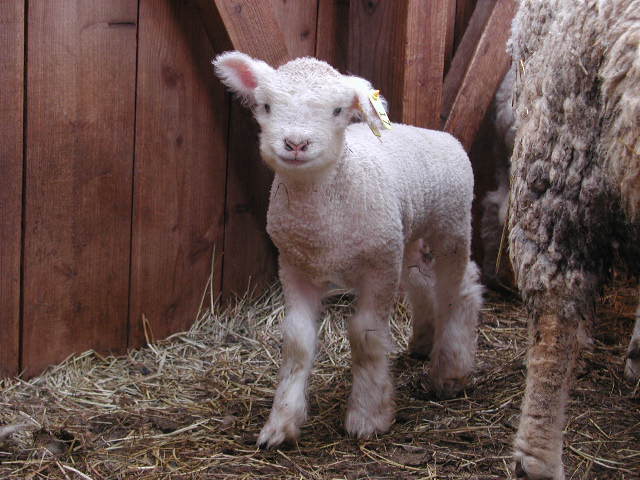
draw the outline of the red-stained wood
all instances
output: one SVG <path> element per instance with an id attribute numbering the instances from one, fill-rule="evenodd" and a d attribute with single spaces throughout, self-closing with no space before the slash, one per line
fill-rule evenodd
<path id="1" fill-rule="evenodd" d="M 135 174 L 134 179 L 134 215 L 132 249 L 130 328 L 129 346 L 144 344 L 143 316 L 147 318 L 154 338 L 158 339 L 187 328 L 195 318 L 202 294 L 211 271 L 212 252 L 215 244 L 217 255 L 214 276 L 214 294 L 220 292 L 223 241 L 226 163 L 226 140 L 228 124 L 228 107 L 223 87 L 214 77 L 210 62 L 214 54 L 194 3 L 180 0 L 140 0 Z"/>
<path id="2" fill-rule="evenodd" d="M 420 0 L 404 0 L 389 2 L 373 1 L 351 1 L 350 6 L 348 70 L 371 81 L 388 100 L 391 120 L 436 129 L 440 126 L 440 107 L 442 99 L 442 82 L 448 41 L 450 41 L 450 26 L 455 6 L 454 0 L 434 0 L 427 2 Z"/>
<path id="3" fill-rule="evenodd" d="M 398 122 L 402 120 L 403 108 L 405 43 L 409 0 L 386 1 L 378 0 L 352 0 L 350 4 L 349 19 L 349 35 L 347 68 L 349 72 L 367 79 L 372 82 L 374 88 L 379 89 L 388 102 L 390 120 Z"/>
<path id="4" fill-rule="evenodd" d="M 496 0 L 479 0 L 471 18 L 465 30 L 463 38 L 457 47 L 449 69 L 444 80 L 442 105 L 441 112 L 441 121 L 443 127 L 450 112 L 457 94 L 461 86 L 466 74 L 472 58 L 476 50 L 487 22 L 496 5 Z M 470 3 L 463 0 L 458 0 L 458 5 Z M 458 28 L 458 17 L 456 17 L 456 28 Z"/>
<path id="5" fill-rule="evenodd" d="M 468 152 L 471 147 L 493 97 L 500 83 L 510 64 L 510 58 L 506 51 L 506 42 L 509 36 L 511 22 L 516 10 L 515 0 L 498 0 L 489 17 L 472 57 L 452 106 L 445 125 L 445 130 L 458 138 Z"/>
<path id="6" fill-rule="evenodd" d="M 225 50 L 239 50 L 251 56 L 261 59 L 274 66 L 278 66 L 284 63 L 290 58 L 283 33 L 280 28 L 272 5 L 272 1 L 232 0 L 196 0 L 201 17 L 201 21 L 205 24 L 206 31 L 217 52 L 220 53 Z"/>
<path id="7" fill-rule="evenodd" d="M 348 33 L 349 29 L 348 23 L 349 15 L 349 0 L 318 0 L 318 12 L 315 56 L 320 59 L 326 61 L 340 71 L 345 72 L 347 68 Z"/>
<path id="8" fill-rule="evenodd" d="M 131 220 L 131 183 L 133 148 L 137 0 L 115 0 L 108 2 L 72 2 L 59 0 L 30 2 L 28 11 L 27 126 L 23 300 L 23 368 L 28 376 L 74 352 L 92 349 L 103 352 L 122 352 L 126 345 L 129 284 L 129 252 Z"/>
<path id="9" fill-rule="evenodd" d="M 455 49 L 455 35 L 456 13 L 457 6 L 459 2 L 458 0 L 450 0 L 447 4 L 446 32 L 445 45 L 445 55 L 444 74 L 446 75 L 451 63 Z"/>
<path id="10" fill-rule="evenodd" d="M 258 150 L 258 128 L 250 113 L 239 104 L 234 103 L 231 107 L 228 161 L 227 190 L 225 224 L 223 287 L 223 298 L 229 299 L 236 295 L 242 295 L 249 289 L 257 293 L 274 281 L 276 272 L 276 251 L 266 232 L 266 214 L 268 205 L 269 189 L 274 175 L 261 160 Z"/>
<path id="11" fill-rule="evenodd" d="M 284 38 L 285 44 L 290 58 L 295 58 L 305 56 L 313 56 L 315 52 L 317 19 L 318 9 L 318 0 L 270 0 L 272 6 L 272 10 Z"/>
<path id="12" fill-rule="evenodd" d="M 24 48 L 25 42 L 24 28 L 25 0 L 9 0 L 0 2 L 0 71 L 1 98 L 0 111 L 0 209 L 0 333 L 0 378 L 17 374 L 19 370 L 20 316 L 20 275 L 23 157 Z"/>
<path id="13" fill-rule="evenodd" d="M 457 49 L 461 41 L 469 23 L 471 17 L 478 3 L 482 3 L 488 1 L 492 3 L 496 3 L 496 0 L 456 0 L 455 15 L 454 40 L 453 38 L 454 46 L 454 50 Z"/>
<path id="14" fill-rule="evenodd" d="M 449 21 L 455 6 L 454 0 L 432 0 L 428 2 L 421 0 L 409 0 L 406 24 L 405 54 L 403 64 L 402 122 L 426 128 L 438 128 L 440 124 L 440 111 L 442 96 L 442 86 L 446 53 Z"/>

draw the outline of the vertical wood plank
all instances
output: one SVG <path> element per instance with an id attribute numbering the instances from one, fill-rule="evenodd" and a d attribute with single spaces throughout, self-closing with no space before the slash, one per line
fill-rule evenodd
<path id="1" fill-rule="evenodd" d="M 438 128 L 440 124 L 440 109 L 442 97 L 442 84 L 443 80 L 449 21 L 454 5 L 451 0 L 433 0 L 426 2 L 419 0 L 409 0 L 408 4 L 404 65 L 404 88 L 402 94 L 402 122 L 426 128 Z"/>
<path id="2" fill-rule="evenodd" d="M 389 114 L 391 121 L 401 121 L 403 108 L 405 45 L 409 0 L 386 1 L 378 0 L 352 0 L 350 4 L 349 17 L 349 39 L 347 68 L 351 73 L 368 79 L 385 97 L 389 103 Z"/>
<path id="3" fill-rule="evenodd" d="M 138 346 L 145 341 L 142 319 L 143 314 L 148 320 L 155 338 L 161 338 L 176 331 L 186 329 L 195 318 L 203 290 L 210 272 L 212 251 L 215 244 L 218 255 L 214 273 L 215 293 L 219 293 L 221 277 L 220 255 L 223 247 L 223 226 L 228 108 L 223 88 L 215 79 L 210 63 L 214 54 L 193 1 L 175 0 L 141 0 L 140 7 L 135 173 L 134 184 L 134 218 L 132 248 L 130 346 Z"/>
<path id="4" fill-rule="evenodd" d="M 349 0 L 318 0 L 318 13 L 315 57 L 327 62 L 343 73 L 347 70 L 348 33 L 349 31 Z"/>
<path id="5" fill-rule="evenodd" d="M 315 52 L 317 19 L 318 9 L 318 0 L 271 0 L 274 15 L 282 32 L 290 59 L 305 56 L 313 56 Z"/>
<path id="6" fill-rule="evenodd" d="M 0 378 L 17 374 L 19 370 L 20 314 L 20 268 L 21 246 L 23 155 L 24 48 L 25 43 L 24 26 L 24 0 L 0 1 L 0 71 L 0 84 L 2 89 L 0 107 L 0 192 L 0 333 Z"/>
<path id="7" fill-rule="evenodd" d="M 224 261 L 223 282 L 223 298 L 228 299 L 236 295 L 242 295 L 249 289 L 259 292 L 275 280 L 276 268 L 276 250 L 266 232 L 266 214 L 268 206 L 269 188 L 274 175 L 261 160 L 258 150 L 258 128 L 250 113 L 235 101 L 231 106 L 228 159 L 227 193 L 225 223 Z"/>
<path id="8" fill-rule="evenodd" d="M 104 352 L 122 352 L 125 347 L 129 285 L 129 253 L 130 237 L 137 1 L 133 0 L 115 0 L 106 2 L 46 0 L 29 1 L 28 20 L 28 82 L 25 230 L 24 249 L 24 327 L 23 366 L 27 375 L 36 373 L 49 364 L 61 360 L 71 352 L 92 349 Z"/>

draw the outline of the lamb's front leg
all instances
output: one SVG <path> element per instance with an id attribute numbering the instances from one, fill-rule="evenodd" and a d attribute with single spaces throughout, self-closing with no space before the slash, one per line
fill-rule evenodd
<path id="1" fill-rule="evenodd" d="M 561 457 L 562 451 L 562 433 L 565 423 L 565 409 L 572 377 L 572 373 L 579 347 L 578 322 L 574 319 L 567 319 L 556 313 L 545 313 L 532 317 L 530 327 L 531 345 L 529 349 L 528 358 L 526 387 L 518 430 L 514 447 L 515 472 L 517 477 L 529 480 L 564 480 L 564 475 Z"/>
<path id="2" fill-rule="evenodd" d="M 286 313 L 282 328 L 283 333 L 282 364 L 279 374 L 279 381 L 269 418 L 259 435 L 257 443 L 262 448 L 270 448 L 287 441 L 295 441 L 299 436 L 299 429 L 306 419 L 307 415 L 306 389 L 308 377 L 314 360 L 317 334 L 317 319 L 321 305 L 322 291 L 293 269 L 281 262 L 280 277 L 285 295 Z"/>
<path id="3" fill-rule="evenodd" d="M 345 427 L 349 434 L 358 438 L 367 438 L 374 434 L 388 431 L 393 421 L 395 413 L 394 388 L 389 369 L 388 355 L 390 348 L 390 339 L 388 321 L 393 305 L 396 285 L 386 285 L 384 286 L 368 287 L 361 290 L 355 315 L 350 321 L 348 328 L 352 357 L 352 367 L 353 383 L 346 414 Z"/>

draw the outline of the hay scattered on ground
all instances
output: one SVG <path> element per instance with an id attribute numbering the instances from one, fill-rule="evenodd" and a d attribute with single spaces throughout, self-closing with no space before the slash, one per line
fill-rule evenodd
<path id="1" fill-rule="evenodd" d="M 102 357 L 92 352 L 76 356 L 33 380 L 0 380 L 0 434 L 0 479 L 189 479 L 212 478 L 255 479 L 357 479 L 361 478 L 486 479 L 509 478 L 510 446 L 516 428 L 525 375 L 526 328 L 523 310 L 518 303 L 491 297 L 485 307 L 479 338 L 478 370 L 473 383 L 461 398 L 437 401 L 430 389 L 425 365 L 404 355 L 409 329 L 406 309 L 400 304 L 391 325 L 397 347 L 391 361 L 396 376 L 398 414 L 391 431 L 373 440 L 359 442 L 345 436 L 342 425 L 350 382 L 349 351 L 344 322 L 353 309 L 346 297 L 332 302 L 320 326 L 320 348 L 310 387 L 310 417 L 298 445 L 274 451 L 259 451 L 255 446 L 256 435 L 267 417 L 276 382 L 280 340 L 278 323 L 283 314 L 281 293 L 275 287 L 258 301 L 241 300 L 233 308 L 202 314 L 191 330 L 122 357 Z M 565 443 L 567 479 L 636 479 L 640 470 L 640 387 L 626 384 L 622 377 L 624 356 L 635 308 L 635 288 L 618 288 L 605 295 L 592 352 L 585 353 L 572 398 Z"/>

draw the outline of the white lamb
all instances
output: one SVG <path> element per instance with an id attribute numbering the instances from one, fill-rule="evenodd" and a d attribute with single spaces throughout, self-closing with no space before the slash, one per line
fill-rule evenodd
<path id="1" fill-rule="evenodd" d="M 473 176 L 469 161 L 461 145 L 449 134 L 396 124 L 378 140 L 366 124 L 383 128 L 368 98 L 372 85 L 362 78 L 341 75 L 327 63 L 311 58 L 299 58 L 275 69 L 240 52 L 227 52 L 214 59 L 216 75 L 252 109 L 261 128 L 260 151 L 263 159 L 275 172 L 270 199 L 267 230 L 279 250 L 280 279 L 282 283 L 287 310 L 283 325 L 283 362 L 271 414 L 258 439 L 259 446 L 272 447 L 297 438 L 307 414 L 306 386 L 315 353 L 317 324 L 323 297 L 334 284 L 357 292 L 357 309 L 347 328 L 352 351 L 353 384 L 346 415 L 346 431 L 361 439 L 389 429 L 394 419 L 394 392 L 387 359 L 390 343 L 388 322 L 401 281 L 412 303 L 414 322 L 411 353 L 432 359 L 431 375 L 437 393 L 447 396 L 461 390 L 473 369 L 476 346 L 475 328 L 482 300 L 476 265 L 470 261 L 471 211 Z"/>

